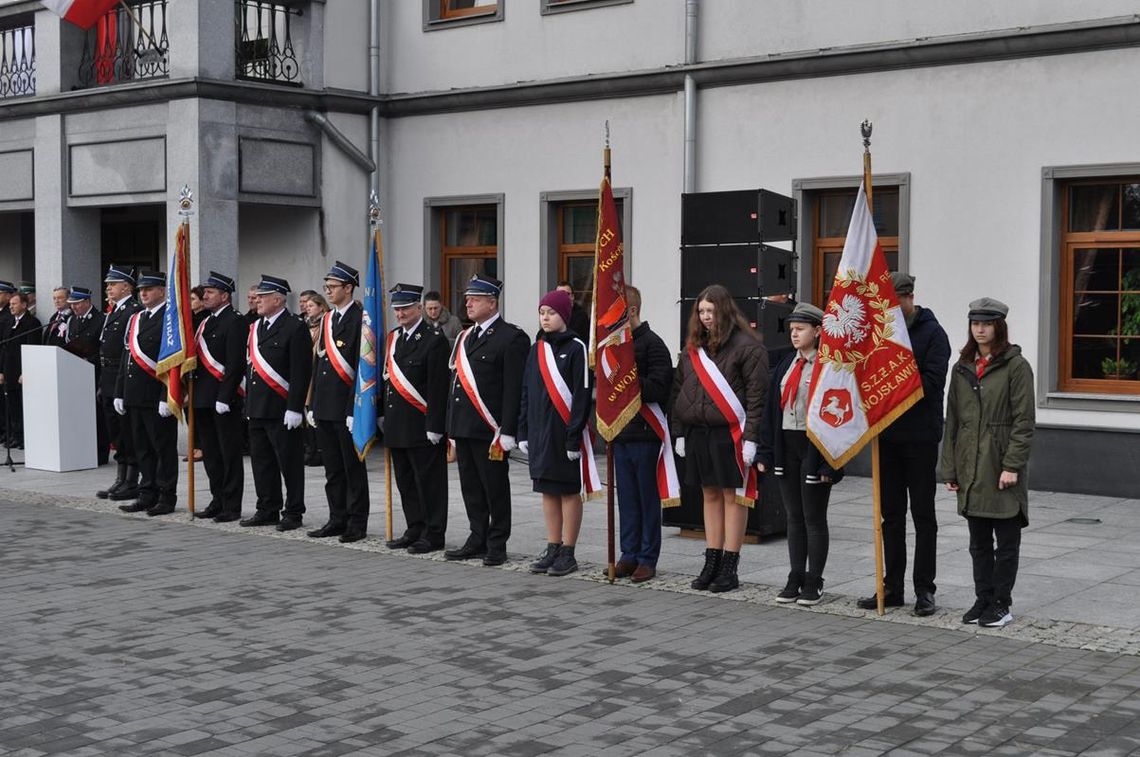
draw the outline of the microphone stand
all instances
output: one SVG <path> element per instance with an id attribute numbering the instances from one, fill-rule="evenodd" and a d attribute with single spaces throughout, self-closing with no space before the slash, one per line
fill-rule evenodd
<path id="1" fill-rule="evenodd" d="M 10 471 L 14 473 L 16 463 L 12 460 L 11 451 L 11 427 L 10 406 L 9 393 L 7 384 L 5 383 L 3 388 L 5 419 L 5 435 L 4 444 L 6 451 L 6 458 L 3 465 L 8 467 Z"/>

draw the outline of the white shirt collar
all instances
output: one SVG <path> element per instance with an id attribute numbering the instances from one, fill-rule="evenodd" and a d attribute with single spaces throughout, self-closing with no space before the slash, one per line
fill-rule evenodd
<path id="1" fill-rule="evenodd" d="M 417 330 L 424 319 L 422 317 L 415 322 L 412 326 L 404 329 L 405 336 L 410 336 Z"/>
<path id="2" fill-rule="evenodd" d="M 267 328 L 271 327 L 277 318 L 286 312 L 286 308 L 283 308 L 275 314 L 271 316 L 267 316 L 262 318 Z"/>
<path id="3" fill-rule="evenodd" d="M 147 311 L 149 315 L 153 316 L 155 312 L 163 306 L 166 302 L 161 302 L 152 308 L 148 308 Z"/>
<path id="4" fill-rule="evenodd" d="M 131 295 L 128 295 L 119 300 L 116 301 L 114 310 L 117 310 L 123 307 L 126 302 L 130 299 Z"/>
<path id="5" fill-rule="evenodd" d="M 221 314 L 226 308 L 231 306 L 231 303 L 225 303 L 219 307 L 215 310 L 211 311 L 210 315 L 215 316 Z"/>
<path id="6" fill-rule="evenodd" d="M 336 312 L 343 318 L 348 309 L 354 305 L 354 301 L 350 299 L 343 307 L 336 308 Z"/>
<path id="7" fill-rule="evenodd" d="M 496 320 L 500 318 L 500 314 L 497 312 L 494 314 L 484 322 L 478 325 L 477 329 L 477 334 L 480 335 L 488 328 L 493 325 Z"/>

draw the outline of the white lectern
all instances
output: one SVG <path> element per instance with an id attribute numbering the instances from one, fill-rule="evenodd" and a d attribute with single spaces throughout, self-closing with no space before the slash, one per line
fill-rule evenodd
<path id="1" fill-rule="evenodd" d="M 94 365 L 58 347 L 23 345 L 22 352 L 25 464 L 27 468 L 60 472 L 93 468 L 97 467 L 97 452 Z"/>

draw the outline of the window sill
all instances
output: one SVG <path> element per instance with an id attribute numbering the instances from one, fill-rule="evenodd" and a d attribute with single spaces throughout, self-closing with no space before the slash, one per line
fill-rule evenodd
<path id="1" fill-rule="evenodd" d="M 543 2 L 541 9 L 541 15 L 552 15 L 594 8 L 618 5 L 629 4 L 634 0 L 563 0 L 563 2 Z"/>
<path id="2" fill-rule="evenodd" d="M 503 8 L 501 2 L 497 9 L 491 12 L 446 18 L 425 18 L 423 25 L 423 32 L 436 31 L 451 28 L 498 22 L 503 20 Z"/>
<path id="3" fill-rule="evenodd" d="M 1140 394 L 1113 394 L 1082 392 L 1068 392 L 1054 391 L 1045 393 L 1039 404 L 1043 408 L 1063 410 L 1098 411 L 1135 413 L 1140 413 Z"/>

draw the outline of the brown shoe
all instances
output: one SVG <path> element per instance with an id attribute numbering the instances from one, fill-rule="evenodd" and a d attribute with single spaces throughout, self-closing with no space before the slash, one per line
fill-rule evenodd
<path id="1" fill-rule="evenodd" d="M 627 578 L 633 575 L 637 568 L 637 563 L 633 561 L 619 560 L 615 565 L 614 577 L 618 579 Z"/>
<path id="2" fill-rule="evenodd" d="M 636 583 L 646 582 L 652 579 L 656 576 L 656 570 L 654 566 L 644 564 L 640 564 L 632 574 L 631 578 L 631 582 Z"/>

